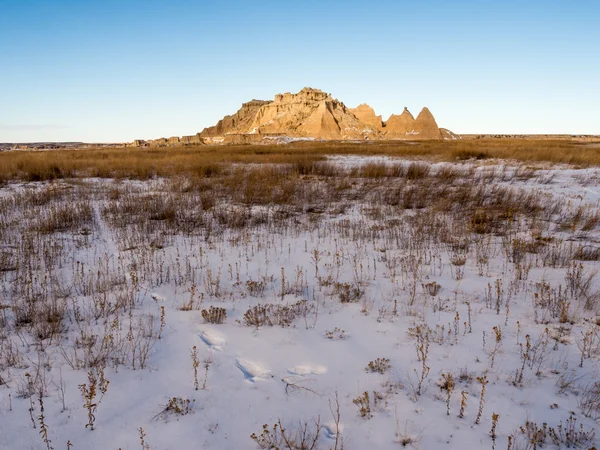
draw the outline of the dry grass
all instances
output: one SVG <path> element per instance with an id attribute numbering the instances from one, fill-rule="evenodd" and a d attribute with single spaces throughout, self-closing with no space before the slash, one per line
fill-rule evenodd
<path id="1" fill-rule="evenodd" d="M 183 174 L 207 178 L 220 174 L 225 167 L 235 163 L 274 164 L 295 164 L 299 174 L 311 174 L 311 163 L 323 160 L 326 155 L 382 155 L 448 161 L 495 158 L 534 162 L 547 162 L 573 164 L 585 166 L 600 165 L 600 148 L 591 145 L 561 140 L 525 140 L 490 139 L 486 140 L 436 141 L 422 142 L 388 141 L 359 143 L 337 142 L 301 142 L 284 145 L 195 146 L 164 148 L 108 148 L 31 152 L 21 151 L 0 153 L 0 183 L 11 180 L 42 181 L 74 177 L 126 178 L 147 179 L 153 176 L 170 176 Z M 371 167 L 374 176 L 383 176 L 381 168 Z"/>

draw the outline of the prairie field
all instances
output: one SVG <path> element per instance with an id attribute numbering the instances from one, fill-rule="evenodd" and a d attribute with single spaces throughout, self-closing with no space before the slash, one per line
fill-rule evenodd
<path id="1" fill-rule="evenodd" d="M 349 155 L 382 156 L 429 159 L 435 161 L 447 161 L 505 159 L 529 163 L 540 162 L 575 165 L 584 167 L 600 165 L 600 149 L 597 142 L 579 142 L 571 140 L 558 140 L 485 139 L 480 140 L 432 141 L 409 142 L 401 141 L 344 142 L 293 142 L 286 144 L 258 145 L 194 146 L 130 148 L 93 148 L 45 151 L 16 151 L 0 152 L 0 183 L 11 180 L 42 181 L 76 177 L 122 178 L 148 179 L 154 176 L 167 177 L 178 175 L 209 177 L 230 164 L 281 164 L 306 163 L 324 160 L 328 155 Z"/>
<path id="2" fill-rule="evenodd" d="M 489 139 L 446 142 L 376 142 L 354 143 L 300 142 L 278 145 L 92 149 L 0 152 L 0 449 L 292 449 L 531 449 L 594 448 L 600 433 L 600 148 L 591 144 L 562 141 Z"/>

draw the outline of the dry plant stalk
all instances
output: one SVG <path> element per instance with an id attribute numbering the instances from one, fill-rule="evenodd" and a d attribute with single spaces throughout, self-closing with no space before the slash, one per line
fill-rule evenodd
<path id="1" fill-rule="evenodd" d="M 38 418 L 40 425 L 40 434 L 44 443 L 46 446 L 47 450 L 51 450 L 55 449 L 51 446 L 51 442 L 48 436 L 48 427 L 45 422 L 44 409 L 43 396 L 43 392 L 40 390 L 38 394 L 38 400 L 40 407 L 40 413 Z"/>
<path id="2" fill-rule="evenodd" d="M 442 373 L 442 379 L 443 381 L 440 387 L 444 391 L 446 391 L 446 405 L 447 415 L 450 416 L 450 404 L 451 396 L 455 386 L 455 382 L 452 373 Z"/>
<path id="3" fill-rule="evenodd" d="M 483 377 L 477 377 L 477 381 L 481 384 L 481 393 L 478 411 L 477 416 L 475 422 L 476 425 L 479 425 L 483 411 L 483 409 L 485 401 L 485 397 L 486 387 L 489 382 L 487 379 L 487 376 L 484 375 Z"/>
<path id="4" fill-rule="evenodd" d="M 499 414 L 493 412 L 492 417 L 492 424 L 491 428 L 490 433 L 489 433 L 492 439 L 492 450 L 495 450 L 497 434 L 496 436 L 496 430 L 499 417 Z"/>
<path id="5" fill-rule="evenodd" d="M 461 390 L 461 398 L 460 409 L 458 417 L 460 418 L 464 418 L 465 408 L 466 410 L 467 398 L 468 392 L 463 390 L 462 392 Z"/>
<path id="6" fill-rule="evenodd" d="M 191 349 L 190 355 L 192 360 L 192 364 L 194 380 L 194 386 L 195 390 L 199 390 L 198 372 L 199 362 L 198 355 L 198 351 L 196 346 L 193 346 L 192 351 Z"/>
<path id="7" fill-rule="evenodd" d="M 96 419 L 95 414 L 97 408 L 105 394 L 106 394 L 109 382 L 105 377 L 103 367 L 95 370 L 90 370 L 88 373 L 88 383 L 79 385 L 79 388 L 85 401 L 84 406 L 86 408 L 88 417 L 88 422 L 85 427 L 94 430 L 94 423 Z M 101 394 L 97 399 L 98 388 Z"/>

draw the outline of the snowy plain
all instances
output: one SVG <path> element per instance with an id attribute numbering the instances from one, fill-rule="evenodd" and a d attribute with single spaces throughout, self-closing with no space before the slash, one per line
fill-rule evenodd
<path id="1" fill-rule="evenodd" d="M 583 436 L 576 444 L 586 449 L 598 444 L 600 410 L 586 411 L 581 399 L 600 378 L 600 278 L 594 276 L 599 267 L 600 230 L 593 218 L 600 208 L 600 170 L 488 161 L 451 164 L 426 162 L 433 184 L 441 168 L 457 170 L 457 184 L 464 173 L 510 192 L 525 192 L 558 205 L 546 214 L 509 218 L 501 230 L 475 232 L 462 226 L 460 203 L 450 215 L 425 208 L 402 208 L 359 197 L 319 209 L 308 200 L 304 209 L 274 220 L 285 213 L 278 205 L 224 205 L 221 213 L 245 218 L 242 226 L 203 224 L 200 232 L 170 231 L 161 218 L 151 218 L 152 227 L 123 218 L 124 210 L 109 205 L 147 196 L 169 198 L 163 180 L 113 182 L 99 179 L 54 183 L 50 188 L 61 192 L 51 202 L 86 201 L 92 211 L 87 225 L 44 235 L 27 229 L 25 219 L 35 221 L 43 209 L 20 210 L 21 196 L 50 189 L 44 183 L 12 184 L 0 189 L 1 214 L 7 225 L 0 234 L 5 271 L 0 272 L 0 449 L 260 449 L 250 437 L 279 422 L 292 434 L 304 423 L 318 435 L 314 449 L 521 449 L 536 448 L 521 428 L 528 422 L 555 428 L 572 423 Z M 63 305 L 60 332 L 42 340 L 26 322 L 18 323 L 14 306 L 42 294 Z M 413 162 L 384 157 L 330 157 L 329 163 L 349 171 L 367 165 L 410 166 Z M 92 431 L 80 385 L 90 385 L 89 374 L 101 376 L 109 381 L 104 394 L 97 392 Z M 225 323 L 207 323 L 201 312 L 212 307 L 226 309 Z M 164 409 L 174 397 L 190 403 L 184 414 Z M 270 305 L 263 322 L 247 312 L 260 305 Z M 43 442 L 41 419 L 40 388 L 48 442 Z M 387 181 L 380 179 L 372 194 L 382 197 Z M 548 437 L 544 448 L 568 448 Z M 32 261 L 23 260 L 27 245 L 34 246 Z M 590 220 L 585 230 L 573 217 Z M 192 354 L 197 354 L 197 390 Z M 368 368 L 378 357 L 390 361 Z M 453 385 L 443 384 L 446 375 L 453 375 Z M 198 215 L 218 214 L 202 207 Z M 479 218 L 467 222 L 479 226 Z"/>

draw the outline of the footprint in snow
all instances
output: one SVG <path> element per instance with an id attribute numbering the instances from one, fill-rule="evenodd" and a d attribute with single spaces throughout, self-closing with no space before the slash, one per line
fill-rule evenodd
<path id="1" fill-rule="evenodd" d="M 208 346 L 212 349 L 218 351 L 222 351 L 222 346 L 226 345 L 226 339 L 222 334 L 217 331 L 211 329 L 207 329 L 200 333 L 200 339 Z"/>
<path id="2" fill-rule="evenodd" d="M 336 437 L 336 430 L 341 434 L 343 430 L 344 426 L 341 422 L 337 425 L 337 427 L 335 423 L 329 423 L 324 425 L 325 432 L 325 436 L 330 439 L 335 439 Z"/>
<path id="3" fill-rule="evenodd" d="M 236 358 L 236 365 L 243 375 L 246 381 L 253 382 L 260 379 L 271 377 L 270 371 L 259 364 L 249 360 L 241 358 Z"/>
<path id="4" fill-rule="evenodd" d="M 327 367 L 321 366 L 300 365 L 292 368 L 288 369 L 288 373 L 296 375 L 319 375 L 323 374 L 327 371 Z"/>

